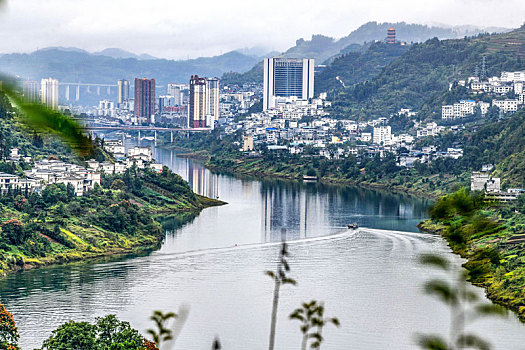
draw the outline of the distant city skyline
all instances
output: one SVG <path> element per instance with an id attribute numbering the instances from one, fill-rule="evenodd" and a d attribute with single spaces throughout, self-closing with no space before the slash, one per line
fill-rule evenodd
<path id="1" fill-rule="evenodd" d="M 387 22 L 404 22 L 432 25 L 472 25 L 476 27 L 496 27 L 517 28 L 525 22 L 525 2 L 518 0 L 433 0 L 426 1 L 402 0 L 395 1 L 373 0 L 359 3 L 336 0 L 313 1 L 295 0 L 284 1 L 272 0 L 247 4 L 242 0 L 207 1 L 203 4 L 195 2 L 175 2 L 168 0 L 157 0 L 148 2 L 117 0 L 108 2 L 100 0 L 26 0 L 22 1 L 8 0 L 0 15 L 0 53 L 29 52 L 52 46 L 76 47 L 92 52 L 110 48 L 119 48 L 138 54 L 146 53 L 160 58 L 183 59 L 218 55 L 233 50 L 256 47 L 269 51 L 283 51 L 295 44 L 295 40 L 300 38 L 309 39 L 312 34 L 321 34 L 337 38 L 345 36 L 368 21 Z M 211 30 L 202 30 L 202 24 Z"/>

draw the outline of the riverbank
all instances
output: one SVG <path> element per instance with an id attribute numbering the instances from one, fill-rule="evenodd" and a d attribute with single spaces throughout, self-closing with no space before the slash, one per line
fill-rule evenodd
<path id="1" fill-rule="evenodd" d="M 467 196 L 463 193 L 457 192 L 440 200 L 431 213 L 432 218 L 424 221 L 417 226 L 423 232 L 441 235 L 448 243 L 452 251 L 468 261 L 463 265 L 469 271 L 469 281 L 475 285 L 484 288 L 487 296 L 491 301 L 504 306 L 517 313 L 520 320 L 525 322 L 525 249 L 525 236 L 522 232 L 525 225 L 525 219 L 524 208 L 519 207 L 517 203 L 498 206 L 488 206 L 473 195 Z"/>
<path id="2" fill-rule="evenodd" d="M 359 179 L 359 177 L 348 177 L 336 174 L 326 174 L 323 176 L 316 176 L 318 182 L 332 184 L 359 186 L 364 188 L 389 191 L 402 194 L 407 194 L 433 200 L 437 200 L 446 193 L 441 190 L 430 190 L 433 177 L 425 178 L 410 179 L 410 175 L 406 174 L 400 178 L 385 178 L 374 181 Z M 245 159 L 227 160 L 228 166 L 220 165 L 224 159 L 218 161 L 213 157 L 209 157 L 205 165 L 211 170 L 234 174 L 238 174 L 257 177 L 278 178 L 299 181 L 303 181 L 306 172 L 304 167 L 284 167 L 281 165 L 272 165 L 260 158 L 254 159 Z M 444 177 L 444 181 L 450 185 L 455 181 L 451 178 Z"/>
<path id="3" fill-rule="evenodd" d="M 112 175 L 104 176 L 100 185 L 82 197 L 68 196 L 65 186 L 50 185 L 40 194 L 25 194 L 19 193 L 2 196 L 0 212 L 2 227 L 0 246 L 0 274 L 5 275 L 11 272 L 43 266 L 91 260 L 103 257 L 136 254 L 150 251 L 159 247 L 165 236 L 162 221 L 167 216 L 176 217 L 179 222 L 195 216 L 204 208 L 225 204 L 224 202 L 194 194 L 184 180 L 170 171 L 159 174 L 150 171 L 142 170 L 132 174 Z"/>

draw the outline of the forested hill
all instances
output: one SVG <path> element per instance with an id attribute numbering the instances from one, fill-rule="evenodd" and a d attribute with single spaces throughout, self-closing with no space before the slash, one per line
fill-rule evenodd
<path id="1" fill-rule="evenodd" d="M 512 187 L 525 188 L 525 153 L 525 111 L 521 110 L 509 119 L 502 122 L 487 124 L 474 133 L 470 139 L 466 142 L 467 147 L 465 150 L 473 170 L 480 169 L 482 164 L 495 164 L 495 175 L 501 177 L 503 186 L 508 187 Z"/>
<path id="2" fill-rule="evenodd" d="M 18 188 L 3 189 L 0 193 L 0 275 L 23 268 L 75 261 L 116 254 L 135 253 L 156 247 L 165 237 L 160 220 L 170 219 L 169 224 L 183 221 L 192 217 L 205 207 L 225 203 L 196 195 L 185 181 L 166 167 L 159 173 L 133 166 L 121 174 L 101 174 L 101 183 L 79 197 L 75 196 L 75 189 L 70 182 L 67 186 L 62 183 L 49 184 L 40 191 L 29 191 Z M 52 159 L 83 164 L 68 148 L 54 137 L 38 134 L 20 123 L 20 117 L 0 91 L 0 172 L 15 175 L 22 178 L 26 177 L 24 171 L 34 167 L 32 161 Z M 102 140 L 95 139 L 93 156 L 99 161 L 112 161 L 111 157 L 102 150 Z M 12 147 L 18 148 L 21 156 L 31 156 L 31 161 L 13 161 L 8 158 Z"/>
<path id="3" fill-rule="evenodd" d="M 342 90 L 345 86 L 350 87 L 355 84 L 361 82 L 371 79 L 378 75 L 384 67 L 395 60 L 408 51 L 409 45 L 390 45 L 382 42 L 378 42 L 366 46 L 361 50 L 344 54 L 334 59 L 331 64 L 318 73 L 315 78 L 315 90 L 316 94 L 336 89 Z"/>
<path id="4" fill-rule="evenodd" d="M 427 108 L 421 112 L 423 117 L 428 117 L 436 106 L 432 101 L 437 101 L 440 96 L 447 91 L 449 83 L 474 75 L 475 67 L 481 64 L 482 57 L 486 57 L 487 71 L 488 76 L 499 75 L 502 70 L 525 70 L 525 25 L 514 31 L 502 34 L 483 35 L 473 38 L 442 40 L 435 38 L 420 44 L 411 45 L 410 49 L 403 55 L 388 65 L 374 78 L 347 88 L 336 94 L 333 102 L 334 114 L 341 116 L 351 116 L 365 119 L 388 115 L 397 111 L 401 108 L 410 108 L 418 110 L 425 104 Z M 344 75 L 346 68 L 342 61 L 336 60 L 328 68 L 333 71 L 332 75 Z M 342 68 L 338 73 L 337 64 Z"/>
<path id="5" fill-rule="evenodd" d="M 428 39 L 435 37 L 442 39 L 455 38 L 474 35 L 484 32 L 502 32 L 508 30 L 504 28 L 485 28 L 461 27 L 452 27 L 448 28 L 401 22 L 392 23 L 388 22 L 381 23 L 375 22 L 369 22 L 364 24 L 344 37 L 337 39 L 323 35 L 313 35 L 309 41 L 302 38 L 296 40 L 296 44 L 278 56 L 282 57 L 303 58 L 314 58 L 317 65 L 329 62 L 340 55 L 358 51 L 362 49 L 363 44 L 378 41 L 383 41 L 386 36 L 386 32 L 388 28 L 393 27 L 396 29 L 397 39 L 408 43 L 415 42 L 422 42 Z M 261 61 L 251 69 L 244 73 L 238 71 L 234 71 L 224 74 L 222 78 L 224 83 L 244 84 L 247 83 L 262 83 L 262 78 L 263 71 Z M 365 50 L 369 45 L 364 45 Z"/>
<path id="6" fill-rule="evenodd" d="M 282 54 L 283 57 L 316 58 L 316 64 L 323 64 L 328 59 L 343 53 L 348 46 L 354 44 L 362 45 L 367 42 L 383 41 L 386 36 L 387 29 L 393 26 L 396 30 L 396 37 L 399 41 L 403 41 L 409 43 L 423 42 L 431 38 L 436 37 L 440 39 L 451 39 L 474 35 L 485 32 L 501 32 L 506 30 L 503 28 L 488 28 L 448 27 L 429 26 L 420 24 L 410 24 L 403 22 L 389 22 L 379 23 L 374 21 L 365 23 L 348 35 L 337 40 L 333 38 L 322 35 L 313 35 L 311 40 L 298 39 L 295 45 Z"/>

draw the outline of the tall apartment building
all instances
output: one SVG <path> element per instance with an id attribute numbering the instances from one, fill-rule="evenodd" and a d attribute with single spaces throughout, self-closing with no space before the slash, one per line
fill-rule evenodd
<path id="1" fill-rule="evenodd" d="M 129 99 L 129 81 L 128 81 L 124 79 L 120 79 L 122 80 L 118 80 L 118 105 L 122 104 Z"/>
<path id="2" fill-rule="evenodd" d="M 41 102 L 46 106 L 53 109 L 58 109 L 59 84 L 58 80 L 51 78 L 41 79 Z"/>
<path id="3" fill-rule="evenodd" d="M 263 110 L 275 108 L 277 99 L 285 99 L 291 97 L 295 97 L 302 100 L 307 100 L 314 96 L 314 59 L 282 58 L 265 58 L 264 63 L 264 79 L 263 102 Z"/>
<path id="4" fill-rule="evenodd" d="M 181 84 L 169 83 L 167 89 L 167 95 L 173 96 L 174 98 L 174 102 L 176 106 L 180 106 L 184 104 L 184 91 L 187 91 L 188 89 L 187 85 L 183 84 Z"/>
<path id="5" fill-rule="evenodd" d="M 219 119 L 220 86 L 220 82 L 218 78 L 207 78 L 206 81 L 206 125 L 209 127 L 213 127 L 215 122 Z"/>
<path id="6" fill-rule="evenodd" d="M 391 126 L 377 126 L 379 127 L 374 127 L 373 132 L 373 143 L 376 144 L 381 145 L 386 145 L 390 144 L 392 137 L 391 130 Z"/>
<path id="7" fill-rule="evenodd" d="M 35 102 L 39 101 L 40 95 L 40 87 L 38 81 L 29 80 L 28 81 L 24 81 L 23 86 L 24 97 L 30 101 Z"/>
<path id="8" fill-rule="evenodd" d="M 139 78 L 135 78 L 134 103 L 134 114 L 137 118 L 138 123 L 143 123 L 145 122 L 154 123 L 155 117 L 155 79 Z"/>
<path id="9" fill-rule="evenodd" d="M 193 75 L 190 80 L 188 118 L 188 127 L 193 128 L 201 128 L 208 127 L 213 128 L 215 121 L 219 120 L 220 112 L 219 108 L 220 86 L 220 80 L 217 78 L 206 78 Z"/>
<path id="10" fill-rule="evenodd" d="M 189 99 L 188 120 L 188 126 L 191 128 L 204 128 L 206 121 L 206 78 L 201 78 L 196 75 L 192 75 L 190 79 Z"/>

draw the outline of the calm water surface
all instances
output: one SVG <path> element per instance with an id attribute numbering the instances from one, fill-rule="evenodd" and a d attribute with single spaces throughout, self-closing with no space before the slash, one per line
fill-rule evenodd
<path id="1" fill-rule="evenodd" d="M 314 183 L 300 184 L 281 181 L 245 179 L 211 173 L 195 161 L 177 158 L 171 151 L 155 149 L 156 158 L 187 179 L 196 192 L 226 201 L 228 205 L 206 209 L 192 221 L 168 229 L 165 242 L 159 250 L 148 255 L 91 264 L 53 267 L 13 274 L 0 281 L 0 299 L 14 315 L 20 330 L 23 350 L 38 347 L 58 325 L 70 319 L 92 321 L 95 317 L 113 313 L 141 331 L 151 326 L 148 318 L 153 310 L 178 310 L 182 304 L 190 308 L 189 316 L 177 343 L 179 349 L 210 349 L 214 337 L 218 335 L 225 349 L 266 349 L 269 329 L 273 284 L 263 271 L 275 268 L 281 229 L 286 227 L 291 253 L 291 276 L 299 282 L 296 287 L 287 286 L 282 289 L 279 311 L 277 349 L 299 349 L 300 343 L 299 325 L 286 318 L 303 301 L 314 299 L 325 301 L 327 316 L 338 316 L 342 324 L 340 329 L 325 327 L 326 342 L 322 349 L 415 349 L 415 333 L 447 333 L 449 320 L 448 308 L 422 293 L 422 284 L 436 273 L 416 264 L 420 253 L 433 252 L 454 260 L 459 269 L 461 262 L 439 237 L 418 233 L 415 226 L 426 214 L 427 202 L 414 198 L 355 188 L 322 185 Z M 484 320 L 474 323 L 475 331 L 490 340 L 496 349 L 525 349 L 525 328 L 513 316 L 506 320 Z M 345 225 L 354 221 L 367 228 L 354 233 L 345 229 Z M 483 290 L 476 288 L 481 297 Z"/>

